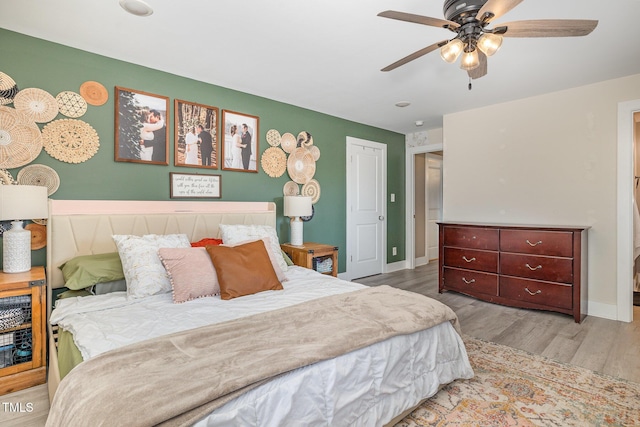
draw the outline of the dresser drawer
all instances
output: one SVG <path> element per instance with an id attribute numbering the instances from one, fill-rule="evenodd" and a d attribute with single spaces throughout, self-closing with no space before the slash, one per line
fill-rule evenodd
<path id="1" fill-rule="evenodd" d="M 506 277 L 501 276 L 499 280 L 499 293 L 500 297 L 537 304 L 542 306 L 553 307 L 570 310 L 573 309 L 572 298 L 572 293 L 573 289 L 571 285 L 557 284 L 539 281 Z"/>
<path id="2" fill-rule="evenodd" d="M 486 250 L 498 250 L 499 246 L 499 231 L 496 229 L 469 227 L 464 227 L 444 226 L 443 231 L 443 246 L 450 246 Z"/>
<path id="3" fill-rule="evenodd" d="M 494 273 L 498 273 L 498 252 L 444 247 L 444 264 L 445 266 L 476 270 Z"/>
<path id="4" fill-rule="evenodd" d="M 569 258 L 564 258 L 528 255 L 509 253 L 500 253 L 500 273 L 503 275 L 514 276 L 555 282 L 568 283 L 572 283 L 573 279 L 573 259 Z"/>
<path id="5" fill-rule="evenodd" d="M 500 250 L 504 252 L 509 252 L 533 254 L 567 257 L 573 257 L 573 236 L 572 232 L 554 231 L 524 230 L 507 230 L 503 229 L 500 233 Z"/>
<path id="6" fill-rule="evenodd" d="M 496 296 L 498 291 L 498 278 L 497 274 L 486 273 L 475 271 L 450 268 L 445 267 L 443 275 L 444 279 L 444 286 L 448 289 L 454 290 L 465 293 L 479 293 Z"/>

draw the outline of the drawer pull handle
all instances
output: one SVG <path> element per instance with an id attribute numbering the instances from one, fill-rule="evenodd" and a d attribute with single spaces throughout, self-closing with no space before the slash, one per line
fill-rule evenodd
<path id="1" fill-rule="evenodd" d="M 542 292 L 541 290 L 537 290 L 535 293 L 530 291 L 528 288 L 525 288 L 525 289 L 530 295 L 534 296 L 538 294 L 541 294 Z"/>
<path id="2" fill-rule="evenodd" d="M 476 258 L 474 257 L 470 259 L 466 258 L 466 256 L 461 257 L 468 263 L 472 262 L 476 260 Z"/>
<path id="3" fill-rule="evenodd" d="M 535 267 L 531 267 L 527 262 L 526 267 L 527 267 L 532 271 L 539 270 L 537 269 L 542 269 L 542 267 L 543 266 L 539 265 Z"/>
<path id="4" fill-rule="evenodd" d="M 534 247 L 540 244 L 542 244 L 542 241 L 541 240 L 535 243 L 531 243 L 527 238 L 526 243 L 528 243 L 530 246 Z"/>
<path id="5" fill-rule="evenodd" d="M 475 279 L 467 280 L 467 279 L 463 277 L 462 279 L 464 283 L 465 282 L 467 284 L 471 284 L 475 282 Z"/>

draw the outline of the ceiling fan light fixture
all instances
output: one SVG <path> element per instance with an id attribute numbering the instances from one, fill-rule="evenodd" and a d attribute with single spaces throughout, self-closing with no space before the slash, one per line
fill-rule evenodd
<path id="1" fill-rule="evenodd" d="M 503 37 L 499 34 L 487 33 L 483 33 L 478 40 L 477 46 L 485 55 L 490 56 L 496 53 L 500 48 L 503 41 Z"/>
<path id="2" fill-rule="evenodd" d="M 461 65 L 461 69 L 468 71 L 472 70 L 478 67 L 480 62 L 478 52 L 476 48 L 471 51 L 465 52 L 462 54 Z"/>
<path id="3" fill-rule="evenodd" d="M 441 56 L 443 60 L 449 63 L 454 63 L 462 52 L 464 47 L 463 43 L 460 39 L 456 38 L 441 47 L 440 52 Z"/>

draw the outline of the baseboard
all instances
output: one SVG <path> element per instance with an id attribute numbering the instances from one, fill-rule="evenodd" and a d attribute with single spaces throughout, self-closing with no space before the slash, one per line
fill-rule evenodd
<path id="1" fill-rule="evenodd" d="M 429 263 L 429 258 L 427 257 L 419 257 L 415 259 L 415 261 L 414 265 L 417 267 L 423 265 L 425 265 Z"/>
<path id="2" fill-rule="evenodd" d="M 393 263 L 389 264 L 386 264 L 383 273 L 389 273 L 403 270 L 408 268 L 407 262 L 404 260 Z"/>
<path id="3" fill-rule="evenodd" d="M 593 316 L 613 320 L 618 320 L 617 315 L 617 306 L 613 304 L 609 304 L 601 303 L 593 301 L 588 301 L 587 311 L 589 316 Z"/>

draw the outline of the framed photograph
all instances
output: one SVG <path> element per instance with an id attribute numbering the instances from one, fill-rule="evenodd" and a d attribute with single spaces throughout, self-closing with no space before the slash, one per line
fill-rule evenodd
<path id="1" fill-rule="evenodd" d="M 176 99 L 174 103 L 174 112 L 175 118 L 174 131 L 175 135 L 174 142 L 174 166 L 181 166 L 214 169 L 218 169 L 218 124 L 219 108 L 208 106 Z"/>
<path id="2" fill-rule="evenodd" d="M 119 87 L 115 87 L 115 161 L 146 163 L 162 165 L 168 165 L 168 129 L 169 97 Z"/>
<path id="3" fill-rule="evenodd" d="M 221 198 L 221 175 L 192 174 L 188 173 L 176 173 L 170 172 L 170 198 Z"/>
<path id="4" fill-rule="evenodd" d="M 259 129 L 259 117 L 226 110 L 223 110 L 222 115 L 223 140 L 222 145 L 222 170 L 228 170 L 257 173 L 259 161 L 258 141 Z"/>

